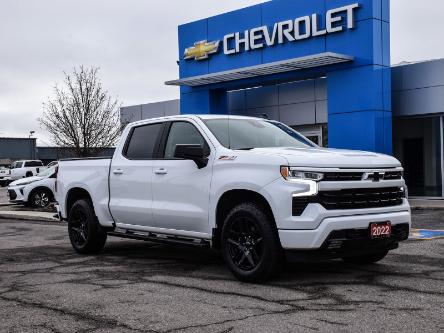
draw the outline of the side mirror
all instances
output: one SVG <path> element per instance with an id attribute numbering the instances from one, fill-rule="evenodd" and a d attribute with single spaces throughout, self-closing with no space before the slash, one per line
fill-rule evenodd
<path id="1" fill-rule="evenodd" d="M 192 160 L 195 162 L 199 169 L 205 168 L 208 164 L 208 160 L 205 148 L 200 145 L 176 145 L 175 151 L 174 158 Z"/>

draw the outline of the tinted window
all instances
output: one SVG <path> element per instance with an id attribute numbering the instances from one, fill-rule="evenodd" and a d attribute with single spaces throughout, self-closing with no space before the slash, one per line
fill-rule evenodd
<path id="1" fill-rule="evenodd" d="M 39 161 L 27 161 L 29 162 L 25 162 L 25 167 L 39 167 L 43 166 L 43 163 Z"/>
<path id="2" fill-rule="evenodd" d="M 154 157 L 155 151 L 157 147 L 156 144 L 158 140 L 160 132 L 163 126 L 160 122 L 156 124 L 147 125 L 134 128 L 132 132 L 131 138 L 127 147 L 125 154 L 128 158 L 133 159 L 151 159 Z"/>
<path id="3" fill-rule="evenodd" d="M 165 150 L 165 158 L 170 159 L 174 158 L 175 149 L 177 145 L 183 145 L 187 144 L 194 145 L 198 145 L 205 146 L 205 140 L 195 126 L 188 122 L 174 122 L 171 126 Z"/>
<path id="4" fill-rule="evenodd" d="M 22 163 L 24 162 L 15 162 L 12 166 L 13 169 L 17 168 L 21 168 L 22 167 Z"/>

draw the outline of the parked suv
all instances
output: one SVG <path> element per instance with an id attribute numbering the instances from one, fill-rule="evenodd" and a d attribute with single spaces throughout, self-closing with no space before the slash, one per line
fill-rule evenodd
<path id="1" fill-rule="evenodd" d="M 226 116 L 176 116 L 142 121 L 131 124 L 126 128 L 112 158 L 60 161 L 56 184 L 59 218 L 67 220 L 70 240 L 75 251 L 83 254 L 100 252 L 103 248 L 108 236 L 113 236 L 165 243 L 172 243 L 214 248 L 221 251 L 228 267 L 239 280 L 250 282 L 262 282 L 278 274 L 284 260 L 292 258 L 341 258 L 348 262 L 359 264 L 374 263 L 381 260 L 402 241 L 408 239 L 411 222 L 411 216 L 401 164 L 393 157 L 374 153 L 320 148 L 289 127 L 279 122 L 257 118 Z"/>
<path id="2" fill-rule="evenodd" d="M 44 169 L 42 161 L 38 160 L 26 160 L 22 161 L 17 161 L 12 164 L 11 169 L 11 180 L 14 181 L 22 178 L 31 177 L 36 175 Z"/>
<path id="3" fill-rule="evenodd" d="M 30 206 L 34 208 L 46 208 L 50 203 L 54 201 L 55 180 L 56 166 L 46 169 L 37 176 L 23 178 L 12 182 L 8 188 L 8 192 L 9 198 L 12 203 L 22 203 L 27 206 Z"/>

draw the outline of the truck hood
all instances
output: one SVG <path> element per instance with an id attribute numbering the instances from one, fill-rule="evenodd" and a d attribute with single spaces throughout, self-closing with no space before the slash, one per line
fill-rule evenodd
<path id="1" fill-rule="evenodd" d="M 40 180 L 44 178 L 39 176 L 35 176 L 33 177 L 29 177 L 20 179 L 15 181 L 11 183 L 10 182 L 10 186 L 18 186 L 32 183 Z"/>
<path id="2" fill-rule="evenodd" d="M 256 154 L 277 155 L 287 159 L 289 166 L 319 168 L 360 168 L 364 169 L 385 168 L 393 168 L 401 166 L 400 162 L 392 156 L 369 152 L 346 150 L 317 148 L 287 148 L 260 148 L 249 151 Z"/>

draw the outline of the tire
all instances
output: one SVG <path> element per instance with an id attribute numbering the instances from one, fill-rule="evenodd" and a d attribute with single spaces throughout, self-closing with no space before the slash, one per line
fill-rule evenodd
<path id="1" fill-rule="evenodd" d="M 280 271 L 283 261 L 283 252 L 273 220 L 267 216 L 263 209 L 252 203 L 244 203 L 233 208 L 224 221 L 222 232 L 222 253 L 226 264 L 235 277 L 240 281 L 252 283 L 259 283 L 267 281 L 276 276 Z"/>
<path id="2" fill-rule="evenodd" d="M 72 246 L 77 253 L 82 254 L 93 254 L 98 253 L 103 250 L 107 239 L 107 235 L 98 222 L 96 218 L 94 210 L 90 202 L 84 199 L 76 201 L 70 210 L 68 220 L 68 230 L 69 236 Z"/>
<path id="3" fill-rule="evenodd" d="M 29 205 L 30 206 L 34 208 L 46 208 L 52 201 L 52 194 L 49 190 L 45 189 L 38 189 L 31 193 L 31 194 L 28 201 Z"/>
<path id="4" fill-rule="evenodd" d="M 344 262 L 352 264 L 361 265 L 366 265 L 376 263 L 382 260 L 387 256 L 389 251 L 385 249 L 385 251 L 375 253 L 367 255 L 350 257 L 346 257 L 342 258 Z"/>
<path id="5" fill-rule="evenodd" d="M 28 178 L 33 176 L 33 173 L 31 172 L 27 172 L 24 178 Z"/>

